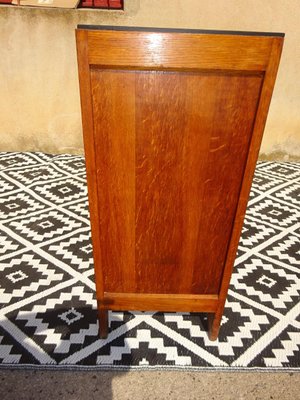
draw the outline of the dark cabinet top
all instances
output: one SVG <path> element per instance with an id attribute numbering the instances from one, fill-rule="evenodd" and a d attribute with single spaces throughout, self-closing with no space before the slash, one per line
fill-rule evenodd
<path id="1" fill-rule="evenodd" d="M 79 29 L 94 30 L 104 30 L 127 31 L 155 32 L 176 33 L 213 34 L 235 35 L 248 36 L 273 36 L 284 37 L 285 35 L 284 33 L 272 32 L 261 32 L 243 31 L 215 30 L 193 29 L 166 28 L 148 27 L 121 26 L 92 25 L 78 25 L 77 28 Z"/>

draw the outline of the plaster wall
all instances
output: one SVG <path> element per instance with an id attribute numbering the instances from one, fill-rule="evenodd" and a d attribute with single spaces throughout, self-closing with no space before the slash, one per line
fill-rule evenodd
<path id="1" fill-rule="evenodd" d="M 299 0 L 171 0 L 125 0 L 125 11 L 43 9 L 39 8 L 0 6 L 0 151 L 32 151 L 83 153 L 80 107 L 75 40 L 74 31 L 77 24 L 121 25 L 136 26 L 165 27 L 285 32 L 286 36 L 280 68 L 271 106 L 261 150 L 261 157 L 287 159 L 300 159 L 300 86 L 299 82 L 300 60 L 300 7 Z"/>

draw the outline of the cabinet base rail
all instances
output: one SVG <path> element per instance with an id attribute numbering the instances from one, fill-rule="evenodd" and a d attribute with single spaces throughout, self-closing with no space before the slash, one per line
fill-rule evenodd
<path id="1" fill-rule="evenodd" d="M 99 330 L 100 338 L 105 339 L 108 334 L 108 324 L 109 326 L 108 313 L 109 310 L 116 311 L 137 310 L 150 311 L 175 312 L 183 312 L 208 313 L 208 332 L 210 340 L 216 340 L 218 335 L 224 305 L 220 301 L 219 296 L 210 294 L 204 295 L 182 294 L 165 294 L 113 293 L 105 292 L 103 298 L 97 300 L 98 306 Z"/>

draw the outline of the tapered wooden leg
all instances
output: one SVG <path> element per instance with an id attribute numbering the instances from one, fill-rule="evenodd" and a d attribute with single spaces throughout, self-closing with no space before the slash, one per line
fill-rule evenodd
<path id="1" fill-rule="evenodd" d="M 218 313 L 212 314 L 208 314 L 208 331 L 209 339 L 213 341 L 215 341 L 218 337 L 219 332 L 221 323 L 222 313 Z"/>
<path id="2" fill-rule="evenodd" d="M 99 306 L 98 311 L 99 329 L 99 335 L 101 339 L 106 339 L 108 335 L 108 311 L 107 309 L 101 308 Z"/>

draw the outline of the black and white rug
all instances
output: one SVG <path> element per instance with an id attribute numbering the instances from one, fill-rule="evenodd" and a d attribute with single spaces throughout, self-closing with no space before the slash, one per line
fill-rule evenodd
<path id="1" fill-rule="evenodd" d="M 110 313 L 110 333 L 106 341 L 98 338 L 94 281 L 84 158 L 80 156 L 62 155 L 49 155 L 41 153 L 0 153 L 0 361 L 2 366 L 82 368 L 128 368 L 241 369 L 248 368 L 299 369 L 300 365 L 300 201 L 300 164 L 263 162 L 258 164 L 249 201 L 247 213 L 218 341 L 212 342 L 207 338 L 205 314 L 118 312 Z"/>

